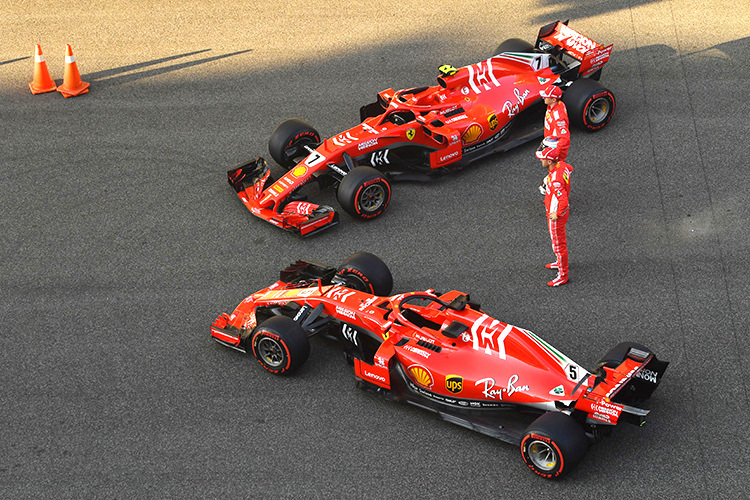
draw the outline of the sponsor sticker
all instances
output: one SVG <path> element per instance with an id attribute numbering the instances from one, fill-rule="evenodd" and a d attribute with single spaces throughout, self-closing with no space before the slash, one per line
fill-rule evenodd
<path id="1" fill-rule="evenodd" d="M 647 369 L 643 369 L 635 375 L 636 378 L 640 378 L 651 383 L 656 384 L 658 380 L 658 373 L 654 371 Z"/>
<path id="2" fill-rule="evenodd" d="M 377 146 L 378 144 L 378 140 L 376 137 L 375 139 L 371 139 L 363 142 L 358 145 L 358 150 L 362 150 Z"/>
<path id="3" fill-rule="evenodd" d="M 420 385 L 427 388 L 431 388 L 434 382 L 432 375 L 427 368 L 420 365 L 413 365 L 408 368 L 408 371 L 415 382 Z"/>
<path id="4" fill-rule="evenodd" d="M 456 375 L 446 375 L 445 386 L 448 391 L 454 394 L 458 394 L 462 392 L 463 388 L 463 377 Z"/>
<path id="5" fill-rule="evenodd" d="M 468 127 L 464 133 L 462 137 L 464 143 L 467 144 L 471 143 L 477 140 L 481 135 L 483 131 L 481 126 L 475 123 Z"/>
<path id="6" fill-rule="evenodd" d="M 337 315 L 355 320 L 356 320 L 356 314 L 352 311 L 348 309 L 344 308 L 340 306 L 336 306 L 335 310 Z"/>
<path id="7" fill-rule="evenodd" d="M 499 124 L 496 114 L 492 113 L 494 114 L 489 115 L 488 118 L 487 118 L 490 130 L 493 131 L 496 129 Z"/>
<path id="8" fill-rule="evenodd" d="M 405 344 L 404 349 L 424 358 L 427 359 L 430 357 L 431 353 L 428 352 L 422 349 L 410 345 L 406 345 Z"/>
<path id="9" fill-rule="evenodd" d="M 358 346 L 358 331 L 347 324 L 342 324 L 342 334 L 345 339 L 350 342 L 356 346 Z"/>

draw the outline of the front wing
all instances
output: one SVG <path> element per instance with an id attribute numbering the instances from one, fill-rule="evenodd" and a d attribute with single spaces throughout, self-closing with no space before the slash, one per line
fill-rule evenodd
<path id="1" fill-rule="evenodd" d="M 227 173 L 228 181 L 238 195 L 243 204 L 249 209 L 252 214 L 264 220 L 285 230 L 296 233 L 303 237 L 309 236 L 337 224 L 338 220 L 338 215 L 333 208 L 304 201 L 296 200 L 278 200 L 272 203 L 266 202 L 263 194 L 265 186 L 270 184 L 270 169 L 266 161 L 260 157 L 235 167 Z"/>

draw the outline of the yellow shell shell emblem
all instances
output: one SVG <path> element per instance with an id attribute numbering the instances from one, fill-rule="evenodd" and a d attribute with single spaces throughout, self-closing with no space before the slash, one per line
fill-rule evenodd
<path id="1" fill-rule="evenodd" d="M 463 133 L 462 139 L 465 144 L 468 144 L 475 141 L 479 138 L 482 133 L 482 128 L 477 124 L 473 124 Z"/>
<path id="2" fill-rule="evenodd" d="M 307 167 L 303 166 L 297 166 L 297 167 L 293 169 L 292 174 L 296 177 L 300 177 L 304 176 L 307 171 Z"/>
<path id="3" fill-rule="evenodd" d="M 429 371 L 425 368 L 419 365 L 414 365 L 409 368 L 409 371 L 413 379 L 420 385 L 427 388 L 431 388 L 433 384 L 433 379 Z"/>

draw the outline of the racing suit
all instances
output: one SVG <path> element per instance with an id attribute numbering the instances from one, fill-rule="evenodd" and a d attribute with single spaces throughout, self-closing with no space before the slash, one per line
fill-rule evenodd
<path id="1" fill-rule="evenodd" d="M 545 205 L 549 232 L 553 251 L 556 257 L 556 262 L 560 278 L 568 278 L 568 257 L 566 235 L 566 225 L 569 215 L 570 174 L 573 170 L 572 166 L 560 160 L 544 179 Z M 557 213 L 557 220 L 550 220 L 550 213 Z"/>
<path id="2" fill-rule="evenodd" d="M 557 140 L 557 147 L 559 151 L 559 161 L 565 161 L 570 144 L 569 121 L 566 107 L 562 100 L 559 100 L 554 106 L 548 107 L 545 115 L 544 126 L 544 139 Z"/>

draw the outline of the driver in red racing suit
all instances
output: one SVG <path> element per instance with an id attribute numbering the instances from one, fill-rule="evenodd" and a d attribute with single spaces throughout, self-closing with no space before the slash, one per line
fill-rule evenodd
<path id="1" fill-rule="evenodd" d="M 549 173 L 545 178 L 540 190 L 545 196 L 544 200 L 549 233 L 553 251 L 556 257 L 555 261 L 544 266 L 549 269 L 558 269 L 558 277 L 547 283 L 549 287 L 554 287 L 566 284 L 569 278 L 568 257 L 566 234 L 566 224 L 570 213 L 569 208 L 570 175 L 574 167 L 559 160 L 559 149 L 547 147 L 542 150 L 536 152 L 536 157 L 540 159 L 543 167 L 547 169 Z"/>
<path id="2" fill-rule="evenodd" d="M 561 101 L 563 93 L 561 89 L 555 85 L 551 85 L 539 93 L 547 106 L 544 123 L 544 136 L 543 145 L 549 147 L 555 147 L 559 149 L 559 160 L 563 162 L 566 158 L 570 144 L 570 135 L 569 122 L 566 105 Z"/>

